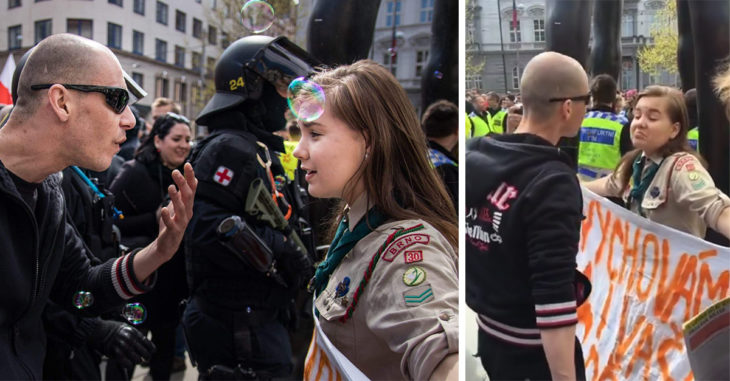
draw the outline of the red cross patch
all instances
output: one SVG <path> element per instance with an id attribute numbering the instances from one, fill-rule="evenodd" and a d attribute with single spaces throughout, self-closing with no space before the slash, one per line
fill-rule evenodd
<path id="1" fill-rule="evenodd" d="M 233 171 L 223 166 L 219 166 L 214 175 L 213 180 L 218 183 L 224 186 L 228 185 L 232 179 L 234 175 Z"/>

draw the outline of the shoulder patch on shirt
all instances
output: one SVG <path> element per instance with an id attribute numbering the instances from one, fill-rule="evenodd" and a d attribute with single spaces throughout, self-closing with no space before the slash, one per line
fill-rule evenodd
<path id="1" fill-rule="evenodd" d="M 434 299 L 432 288 L 429 282 L 418 287 L 410 288 L 403 292 L 404 302 L 407 307 L 412 307 L 417 306 L 430 301 Z"/>
<path id="2" fill-rule="evenodd" d="M 214 181 L 224 186 L 227 186 L 233 178 L 234 172 L 228 168 L 223 166 L 219 166 L 216 171 L 213 177 Z"/>
<path id="3" fill-rule="evenodd" d="M 403 275 L 403 281 L 405 285 L 410 287 L 417 286 L 424 282 L 426 278 L 426 271 L 419 266 L 413 266 L 408 268 Z"/>
<path id="4" fill-rule="evenodd" d="M 428 244 L 430 241 L 430 236 L 426 234 L 414 233 L 400 237 L 389 245 L 386 249 L 381 259 L 386 260 L 384 261 L 392 262 L 398 255 L 401 252 L 405 249 L 415 244 Z"/>
<path id="5" fill-rule="evenodd" d="M 687 155 L 680 157 L 676 162 L 674 168 L 675 171 L 680 171 L 684 165 L 693 160 L 693 156 L 691 155 Z"/>

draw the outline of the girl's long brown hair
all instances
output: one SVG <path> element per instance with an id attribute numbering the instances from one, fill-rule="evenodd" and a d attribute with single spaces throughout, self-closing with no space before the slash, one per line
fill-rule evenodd
<path id="1" fill-rule="evenodd" d="M 667 111 L 670 121 L 673 123 L 679 122 L 680 128 L 676 136 L 672 138 L 663 146 L 658 151 L 662 157 L 667 157 L 678 152 L 687 152 L 697 157 L 704 167 L 706 167 L 706 163 L 704 159 L 689 146 L 687 135 L 689 128 L 689 123 L 688 114 L 683 95 L 679 90 L 665 86 L 654 85 L 646 87 L 643 91 L 638 94 L 633 102 L 632 109 L 638 102 L 640 98 L 647 97 L 660 97 L 666 99 Z M 641 154 L 642 150 L 638 149 L 634 149 L 623 156 L 618 164 L 614 173 L 620 173 L 619 182 L 623 190 L 627 187 L 633 174 L 633 164 L 637 157 Z"/>
<path id="2" fill-rule="evenodd" d="M 383 214 L 395 220 L 412 219 L 423 219 L 441 232 L 454 248 L 458 248 L 458 230 L 456 224 L 456 213 L 445 187 L 430 163 L 426 138 L 420 126 L 415 110 L 402 87 L 388 70 L 371 60 L 363 60 L 352 64 L 319 73 L 310 79 L 321 86 L 325 93 L 327 106 L 332 114 L 363 135 L 369 148 L 368 158 L 363 162 L 344 192 L 345 196 L 351 193 L 358 179 L 362 178 L 368 196 Z M 331 226 L 336 229 L 337 222 Z"/>

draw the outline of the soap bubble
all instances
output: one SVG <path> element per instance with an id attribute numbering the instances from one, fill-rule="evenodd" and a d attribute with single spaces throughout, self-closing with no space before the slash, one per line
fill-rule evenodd
<path id="1" fill-rule="evenodd" d="M 251 0 L 246 2 L 241 9 L 241 17 L 243 26 L 254 33 L 261 33 L 270 28 L 274 21 L 274 9 L 270 4 L 265 1 L 257 0 Z"/>
<path id="2" fill-rule="evenodd" d="M 293 114 L 297 119 L 309 122 L 316 120 L 323 114 L 325 103 L 325 94 L 321 87 L 316 83 L 311 81 L 304 77 L 300 77 L 293 80 L 290 84 L 287 90 L 287 97 L 288 105 Z"/>
<path id="3" fill-rule="evenodd" d="M 122 312 L 122 316 L 133 325 L 138 325 L 142 323 L 146 320 L 147 314 L 146 308 L 140 303 L 130 303 L 125 305 Z"/>
<path id="4" fill-rule="evenodd" d="M 81 309 L 89 307 L 93 304 L 94 298 L 91 292 L 83 291 L 77 291 L 73 296 L 73 304 L 76 308 Z"/>
<path id="5" fill-rule="evenodd" d="M 443 73 L 437 70 L 434 72 L 434 76 L 438 79 L 442 79 L 444 75 L 443 74 Z"/>

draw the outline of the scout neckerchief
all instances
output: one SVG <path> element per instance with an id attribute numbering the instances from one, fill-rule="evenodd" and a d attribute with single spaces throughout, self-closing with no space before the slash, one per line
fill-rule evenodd
<path id="1" fill-rule="evenodd" d="M 630 200 L 637 203 L 639 214 L 645 218 L 645 214 L 641 206 L 645 194 L 664 160 L 664 159 L 658 164 L 646 156 L 640 156 L 633 162 L 633 186 L 630 191 Z M 650 159 L 650 164 L 644 172 L 643 169 L 644 158 Z"/>
<path id="2" fill-rule="evenodd" d="M 370 209 L 365 217 L 360 220 L 352 231 L 349 231 L 348 226 L 347 212 L 340 222 L 326 258 L 323 262 L 319 264 L 316 270 L 312 286 L 318 296 L 327 285 L 330 276 L 338 266 L 344 257 L 357 243 L 361 239 L 371 232 L 385 221 L 385 216 L 374 207 Z"/>

